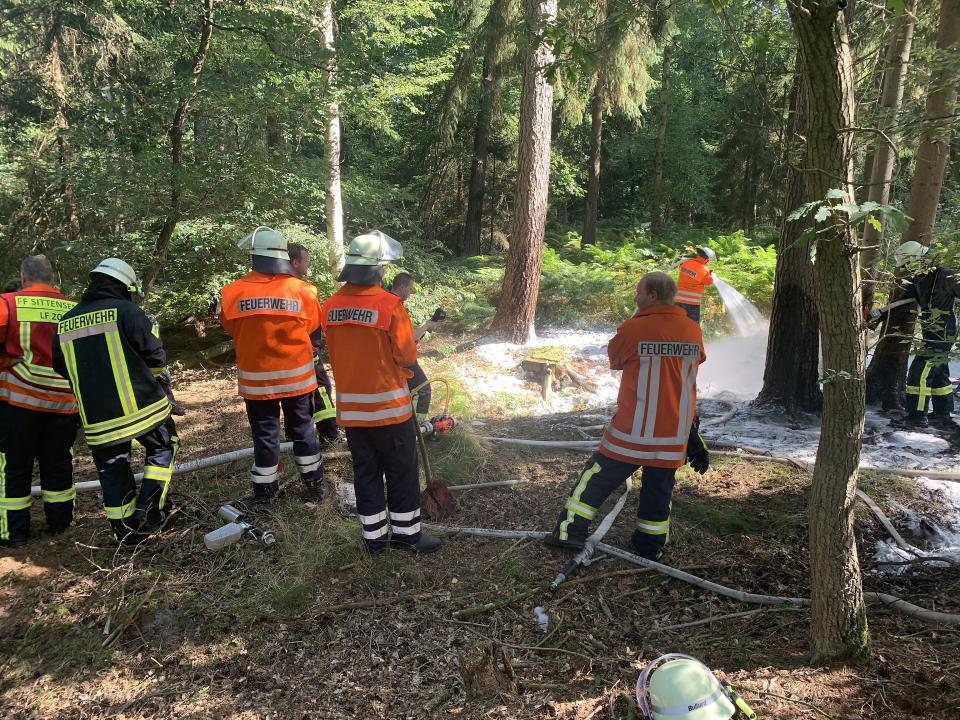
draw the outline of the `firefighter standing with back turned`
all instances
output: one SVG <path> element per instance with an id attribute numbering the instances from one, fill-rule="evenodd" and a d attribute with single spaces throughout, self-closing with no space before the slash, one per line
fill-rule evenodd
<path id="1" fill-rule="evenodd" d="M 671 502 L 676 470 L 688 461 L 693 469 L 701 474 L 709 468 L 709 453 L 698 431 L 696 416 L 696 380 L 699 365 L 706 359 L 700 327 L 674 305 L 676 286 L 670 276 L 657 272 L 643 276 L 636 289 L 637 313 L 619 327 L 608 348 L 611 370 L 622 370 L 616 413 L 604 432 L 598 449 L 585 465 L 559 515 L 553 532 L 545 540 L 548 544 L 577 552 L 583 548 L 590 523 L 607 497 L 642 467 L 636 528 L 630 543 L 639 556 L 653 560 L 659 559 L 669 534 Z"/>
<path id="2" fill-rule="evenodd" d="M 26 257 L 21 264 L 21 289 L 0 295 L 0 357 L 4 362 L 0 374 L 0 543 L 16 548 L 27 542 L 30 530 L 31 484 L 34 462 L 39 464 L 42 495 L 48 531 L 53 534 L 62 532 L 72 525 L 76 492 L 72 477 L 72 447 L 77 433 L 77 405 L 68 381 L 52 369 L 53 342 L 58 320 L 76 305 L 51 285 L 54 278 L 53 270 L 45 255 Z"/>
<path id="3" fill-rule="evenodd" d="M 317 385 L 310 335 L 320 326 L 320 307 L 315 286 L 296 278 L 290 264 L 286 240 L 280 233 L 261 225 L 242 239 L 237 246 L 250 253 L 252 270 L 243 277 L 222 288 L 219 318 L 225 331 L 234 339 L 237 359 L 239 395 L 244 399 L 254 443 L 254 464 L 251 470 L 254 500 L 266 500 L 278 493 L 280 473 L 280 413 L 282 408 L 287 436 L 292 440 L 296 465 L 306 488 L 307 499 L 318 500 L 323 497 L 323 460 L 313 421 L 313 394 Z"/>
<path id="4" fill-rule="evenodd" d="M 702 296 L 706 288 L 715 282 L 712 274 L 707 265 L 716 258 L 716 253 L 707 246 L 697 247 L 695 256 L 684 261 L 679 266 L 675 304 L 686 312 L 687 316 L 699 324 L 701 315 Z"/>
<path id="5" fill-rule="evenodd" d="M 145 524 L 162 521 L 166 508 L 166 498 L 179 442 L 166 393 L 157 380 L 166 363 L 166 353 L 145 312 L 132 300 L 141 293 L 139 279 L 131 266 L 118 258 L 106 258 L 90 274 L 90 283 L 78 304 L 61 318 L 54 344 L 53 368 L 68 379 L 77 399 L 80 416 L 102 487 L 104 510 L 118 540 L 131 545 L 146 539 Z M 139 494 L 129 460 L 134 438 L 146 450 L 144 473 Z"/>
<path id="6" fill-rule="evenodd" d="M 403 256 L 400 244 L 377 230 L 354 238 L 346 252 L 345 267 L 338 278 L 346 283 L 323 304 L 321 315 L 337 387 L 337 418 L 345 429 L 353 463 L 355 492 L 364 545 L 371 554 L 380 554 L 388 543 L 392 546 L 423 553 L 438 550 L 442 542 L 421 532 L 419 472 L 416 450 L 416 433 L 407 380 L 411 372 L 406 369 L 416 361 L 416 346 L 410 321 L 400 298 L 380 287 L 387 263 Z"/>
<path id="7" fill-rule="evenodd" d="M 314 354 L 313 358 L 318 386 L 313 395 L 313 419 L 321 445 L 332 446 L 340 439 L 340 433 L 336 421 L 336 411 L 332 398 L 332 385 L 323 363 L 322 352 L 325 346 L 322 329 L 318 328 L 310 336 Z M 288 243 L 288 252 L 295 277 L 303 280 L 309 269 L 310 257 L 307 247 L 298 243 Z"/>

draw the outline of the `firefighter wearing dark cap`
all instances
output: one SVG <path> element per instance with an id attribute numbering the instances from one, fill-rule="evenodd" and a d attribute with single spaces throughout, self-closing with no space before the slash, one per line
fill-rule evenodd
<path id="1" fill-rule="evenodd" d="M 292 440 L 296 465 L 310 500 L 323 497 L 323 460 L 313 421 L 313 394 L 317 387 L 313 349 L 310 337 L 320 326 L 320 307 L 315 286 L 296 277 L 290 264 L 286 239 L 279 233 L 262 225 L 243 238 L 237 245 L 250 253 L 252 270 L 240 279 L 225 286 L 221 292 L 220 323 L 235 342 L 238 373 L 238 390 L 245 404 L 254 444 L 254 464 L 251 470 L 254 499 L 267 500 L 278 492 L 280 473 L 280 415 L 282 410 L 287 437 Z"/>
<path id="2" fill-rule="evenodd" d="M 67 380 L 52 368 L 53 342 L 58 322 L 76 303 L 68 299 L 53 286 L 53 269 L 45 256 L 26 257 L 21 264 L 21 287 L 0 296 L 0 446 L 0 543 L 13 547 L 27 543 L 30 529 L 31 483 L 35 463 L 39 466 L 42 496 L 48 531 L 55 534 L 63 531 L 73 523 L 75 489 L 72 478 L 72 447 L 77 433 L 77 403 Z"/>
<path id="3" fill-rule="evenodd" d="M 331 382 L 323 362 L 322 354 L 326 344 L 322 329 L 318 328 L 310 337 L 314 353 L 315 373 L 318 385 L 313 396 L 313 418 L 321 444 L 329 446 L 335 444 L 341 437 L 336 421 L 336 413 Z M 310 259 L 309 251 L 304 245 L 297 243 L 289 243 L 288 248 L 290 263 L 296 277 L 303 279 L 309 271 Z"/>
<path id="4" fill-rule="evenodd" d="M 76 398 L 83 428 L 101 483 L 105 513 L 118 539 L 127 544 L 143 541 L 146 523 L 161 520 L 166 509 L 166 500 L 179 441 L 172 418 L 170 403 L 158 379 L 166 363 L 166 353 L 159 339 L 154 335 L 151 321 L 134 300 L 141 292 L 139 280 L 133 268 L 121 259 L 107 258 L 90 273 L 90 283 L 78 304 L 60 319 L 54 345 L 53 368 L 68 379 Z M 130 461 L 133 439 L 146 449 L 143 479 L 138 493 Z"/>
<path id="5" fill-rule="evenodd" d="M 417 358 L 412 326 L 401 299 L 381 287 L 386 264 L 402 257 L 402 246 L 387 235 L 376 231 L 353 238 L 348 248 L 344 268 L 339 277 L 345 284 L 323 304 L 321 316 L 337 388 L 337 419 L 345 429 L 353 463 L 357 511 L 361 522 L 363 543 L 371 554 L 378 554 L 389 546 L 425 553 L 439 549 L 441 541 L 421 531 L 419 472 L 416 450 L 416 432 L 407 381 L 410 367 Z"/>

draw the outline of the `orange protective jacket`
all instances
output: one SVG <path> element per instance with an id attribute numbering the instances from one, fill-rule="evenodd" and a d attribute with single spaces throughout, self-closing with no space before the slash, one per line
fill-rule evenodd
<path id="1" fill-rule="evenodd" d="M 608 457 L 631 464 L 666 468 L 679 467 L 685 463 L 687 442 L 696 411 L 696 380 L 699 364 L 706 359 L 700 327 L 676 306 L 659 305 L 646 308 L 621 325 L 607 347 L 611 369 L 622 370 L 617 409 L 601 440 L 599 452 Z"/>
<path id="2" fill-rule="evenodd" d="M 240 396 L 249 400 L 266 400 L 297 396 L 312 392 L 317 386 L 310 335 L 320 326 L 320 308 L 316 286 L 289 275 L 275 275 L 252 271 L 243 277 L 225 286 L 221 291 L 220 323 L 235 342 L 238 372 L 238 388 Z"/>
<path id="3" fill-rule="evenodd" d="M 714 283 L 714 279 L 707 265 L 707 261 L 703 258 L 696 256 L 681 263 L 678 270 L 678 289 L 675 299 L 677 303 L 700 306 L 705 288 Z"/>
<path id="4" fill-rule="evenodd" d="M 323 303 L 321 314 L 323 329 L 326 336 L 337 393 L 336 407 L 338 423 L 346 427 L 372 427 L 399 424 L 413 416 L 406 380 L 413 374 L 406 368 L 416 362 L 417 355 L 411 322 L 401 300 L 381 287 L 347 283 Z"/>
<path id="5" fill-rule="evenodd" d="M 16 406 L 38 411 L 65 414 L 77 413 L 78 408 L 68 380 L 52 370 L 52 346 L 60 318 L 77 304 L 53 287 L 42 283 L 34 283 L 16 292 L 0 295 L 0 388 L 0 400 Z"/>

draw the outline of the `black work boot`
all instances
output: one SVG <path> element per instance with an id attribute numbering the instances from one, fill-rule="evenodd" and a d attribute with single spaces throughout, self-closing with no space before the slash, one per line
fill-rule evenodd
<path id="1" fill-rule="evenodd" d="M 550 534 L 544 537 L 543 541 L 546 545 L 564 550 L 572 553 L 576 553 L 583 550 L 586 541 L 582 538 L 569 536 L 565 539 L 561 539 L 558 530 L 554 529 Z"/>
<path id="2" fill-rule="evenodd" d="M 937 429 L 949 432 L 956 432 L 960 431 L 960 425 L 948 414 L 932 413 L 928 418 L 929 425 Z"/>
<path id="3" fill-rule="evenodd" d="M 7 539 L 0 540 L 0 546 L 9 549 L 14 549 L 22 547 L 26 545 L 28 541 L 27 537 L 13 536 Z"/>
<path id="4" fill-rule="evenodd" d="M 413 543 L 392 538 L 389 543 L 391 547 L 411 551 L 420 554 L 432 553 L 440 549 L 442 541 L 435 537 L 422 533 L 419 539 Z"/>
<path id="5" fill-rule="evenodd" d="M 929 428 L 929 423 L 926 414 L 914 412 L 910 412 L 901 420 L 895 424 L 900 427 L 907 429 L 923 430 Z"/>
<path id="6" fill-rule="evenodd" d="M 137 545 L 148 539 L 148 534 L 144 533 L 140 531 L 139 523 L 135 515 L 125 520 L 109 520 L 116 538 L 121 544 L 128 545 Z"/>
<path id="7" fill-rule="evenodd" d="M 327 487 L 322 479 L 304 481 L 305 485 L 304 496 L 304 501 L 319 503 L 327 496 Z"/>

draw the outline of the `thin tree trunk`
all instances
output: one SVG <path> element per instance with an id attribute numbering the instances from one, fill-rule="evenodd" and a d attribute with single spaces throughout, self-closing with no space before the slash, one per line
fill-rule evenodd
<path id="1" fill-rule="evenodd" d="M 908 205 L 909 224 L 900 241 L 914 240 L 930 245 L 948 157 L 951 132 L 957 100 L 957 89 L 960 73 L 956 65 L 944 64 L 933 77 L 926 100 L 926 108 Z M 914 333 L 915 315 L 893 313 L 882 328 L 882 337 L 875 349 L 868 373 L 868 391 L 870 400 L 881 399 L 885 408 L 898 407 L 904 391 L 908 358 Z M 944 53 L 960 41 L 960 4 L 955 0 L 941 0 L 937 48 Z M 891 299 L 896 299 L 902 290 L 896 281 L 891 291 Z"/>
<path id="2" fill-rule="evenodd" d="M 491 328 L 496 333 L 515 343 L 526 343 L 534 337 L 534 319 L 539 288 L 549 187 L 553 89 L 547 78 L 547 70 L 554 59 L 552 44 L 541 32 L 556 22 L 557 0 L 525 0 L 529 43 L 525 58 L 519 129 L 518 177 L 513 212 L 509 251 L 502 292 Z"/>
<path id="3" fill-rule="evenodd" d="M 66 115 L 67 98 L 60 47 L 59 26 L 54 22 L 52 26 L 48 58 L 49 62 L 50 84 L 56 103 L 54 122 L 58 152 L 58 163 L 61 175 L 60 190 L 68 236 L 71 242 L 80 241 L 81 229 L 76 204 L 76 194 L 71 172 L 72 152 L 69 140 L 69 125 Z"/>
<path id="4" fill-rule="evenodd" d="M 889 133 L 896 122 L 904 92 L 907 67 L 909 63 L 916 17 L 915 13 L 916 1 L 911 0 L 903 13 L 895 20 L 887 49 L 881 89 L 877 127 L 882 132 Z M 867 200 L 882 205 L 887 204 L 895 165 L 897 159 L 894 148 L 882 138 L 878 138 L 875 143 L 868 177 Z M 875 265 L 884 234 L 871 224 L 866 222 L 862 244 L 865 248 L 860 259 L 866 274 L 863 291 L 863 304 L 868 311 L 872 308 L 875 293 L 876 275 Z"/>
<path id="5" fill-rule="evenodd" d="M 871 653 L 861 576 L 853 529 L 853 510 L 864 422 L 865 399 L 864 394 L 865 347 L 862 318 L 859 257 L 855 249 L 858 239 L 837 212 L 818 225 L 816 276 L 824 370 L 824 402 L 821 435 L 809 498 L 809 532 L 812 596 L 810 637 L 813 661 L 822 662 L 838 659 L 862 659 Z M 845 24 L 836 0 L 803 0 L 788 6 L 803 61 L 808 107 L 805 183 L 811 198 L 825 198 L 829 189 L 840 188 L 848 200 L 853 200 L 853 137 L 846 129 L 854 125 L 854 80 Z"/>
<path id="6" fill-rule="evenodd" d="M 339 106 L 337 98 L 337 65 L 335 51 L 335 25 L 332 0 L 325 0 L 323 7 L 322 26 L 323 48 L 328 55 L 325 63 L 326 79 L 326 93 L 327 97 L 325 111 L 326 128 L 325 149 L 325 158 L 327 165 L 327 181 L 325 195 L 327 236 L 335 251 L 337 274 L 344 266 L 344 230 L 343 205 L 341 191 L 341 132 Z"/>
<path id="7" fill-rule="evenodd" d="M 665 142 L 669 113 L 670 91 L 670 68 L 673 50 L 673 42 L 668 42 L 663 51 L 661 74 L 661 84 L 659 96 L 660 109 L 655 144 L 654 177 L 652 196 L 651 232 L 655 238 L 660 234 L 664 223 L 666 210 L 664 180 Z"/>
<path id="8" fill-rule="evenodd" d="M 461 246 L 461 254 L 468 256 L 480 254 L 483 219 L 483 208 L 486 186 L 486 168 L 489 150 L 489 141 L 494 108 L 497 104 L 502 74 L 502 63 L 508 40 L 508 28 L 512 9 L 511 0 L 497 0 L 491 7 L 486 24 L 487 40 L 484 56 L 479 98 L 479 106 L 475 123 L 473 149 L 463 240 Z"/>
<path id="9" fill-rule="evenodd" d="M 206 115 L 198 114 L 194 118 L 193 124 L 194 128 L 193 142 L 194 144 L 194 159 L 199 162 L 206 161 L 208 157 L 208 119 Z"/>
<path id="10" fill-rule="evenodd" d="M 183 161 L 183 143 L 185 120 L 209 51 L 213 26 L 213 8 L 214 0 L 204 0 L 204 12 L 199 43 L 194 57 L 190 75 L 188 79 L 186 91 L 179 99 L 172 123 L 167 133 L 171 143 L 170 200 L 167 215 L 155 244 L 152 260 L 145 277 L 143 290 L 144 296 L 148 296 L 165 265 L 171 239 L 181 216 L 182 209 L 183 189 L 181 176 Z"/>
<path id="11" fill-rule="evenodd" d="M 583 245 L 596 245 L 596 235 L 599 205 L 601 161 L 603 126 L 603 77 L 602 72 L 598 71 L 594 84 L 594 89 L 591 101 L 591 121 L 590 154 L 587 189 L 582 240 Z"/>
<path id="12" fill-rule="evenodd" d="M 814 267 L 811 258 L 812 238 L 800 241 L 800 236 L 810 226 L 807 218 L 788 222 L 787 215 L 809 200 L 801 171 L 803 139 L 806 135 L 807 104 L 801 59 L 798 53 L 788 129 L 786 157 L 786 194 L 782 223 L 777 245 L 777 258 L 763 386 L 756 400 L 755 404 L 780 406 L 787 410 L 820 411 L 822 399 L 819 383 L 819 328 Z"/>
<path id="13" fill-rule="evenodd" d="M 483 205 L 485 190 L 485 177 L 492 113 L 492 96 L 491 87 L 496 80 L 485 56 L 483 67 L 478 111 L 474 129 L 473 152 L 468 192 L 467 208 L 461 255 L 472 256 L 480 254 L 480 242 L 483 214 Z"/>

